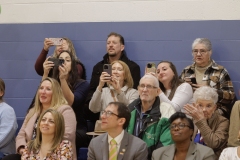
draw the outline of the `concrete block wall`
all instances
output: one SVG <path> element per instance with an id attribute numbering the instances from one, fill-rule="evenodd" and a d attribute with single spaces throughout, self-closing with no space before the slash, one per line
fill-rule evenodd
<path id="1" fill-rule="evenodd" d="M 125 45 L 128 57 L 136 62 L 141 66 L 141 75 L 147 62 L 152 61 L 156 63 L 162 60 L 167 60 L 171 61 L 176 65 L 179 75 L 184 67 L 192 63 L 191 48 L 192 41 L 198 37 L 207 37 L 213 42 L 213 59 L 227 68 L 234 84 L 235 92 L 238 93 L 240 86 L 240 73 L 239 75 L 240 61 L 239 55 L 240 47 L 240 2 L 232 0 L 195 0 L 189 1 L 177 0 L 173 1 L 169 0 L 149 1 L 137 0 L 139 1 L 129 0 L 57 0 L 0 0 L 0 4 L 2 9 L 0 16 L 0 76 L 6 83 L 6 91 L 5 100 L 15 109 L 18 119 L 22 119 L 25 115 L 28 107 L 31 101 L 34 96 L 41 79 L 34 70 L 34 64 L 36 59 L 40 53 L 43 46 L 43 41 L 45 37 L 68 37 L 73 41 L 78 56 L 85 65 L 87 70 L 87 79 L 90 80 L 92 69 L 94 64 L 101 60 L 106 51 L 106 39 L 108 34 L 112 31 L 118 32 L 124 36 L 127 45 Z M 53 47 L 48 54 L 53 54 Z"/>

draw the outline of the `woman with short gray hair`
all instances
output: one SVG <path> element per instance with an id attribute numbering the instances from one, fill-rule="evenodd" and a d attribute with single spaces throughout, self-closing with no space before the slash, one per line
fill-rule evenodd
<path id="1" fill-rule="evenodd" d="M 216 103 L 218 99 L 218 95 L 216 91 L 212 88 L 208 86 L 202 86 L 195 91 L 193 95 L 193 99 L 194 101 L 193 105 L 188 104 L 184 106 L 185 111 L 186 109 L 186 114 L 187 114 L 193 118 L 194 123 L 198 129 L 197 133 L 195 137 L 194 142 L 202 144 L 212 148 L 217 156 L 218 157 L 223 149 L 226 147 L 228 137 L 229 123 L 228 119 L 222 116 L 217 112 L 215 112 L 217 106 Z"/>
<path id="2" fill-rule="evenodd" d="M 232 82 L 230 77 L 227 71 L 223 66 L 219 65 L 211 58 L 212 54 L 212 45 L 210 40 L 206 38 L 196 38 L 192 44 L 192 54 L 194 63 L 193 64 L 186 67 L 182 72 L 180 76 L 181 79 L 184 80 L 189 83 L 192 87 L 194 91 L 198 88 L 202 86 L 210 86 L 210 87 L 215 89 L 217 93 L 219 98 L 218 99 L 217 106 L 219 113 L 229 119 L 231 111 L 232 105 L 233 107 L 235 95 Z"/>

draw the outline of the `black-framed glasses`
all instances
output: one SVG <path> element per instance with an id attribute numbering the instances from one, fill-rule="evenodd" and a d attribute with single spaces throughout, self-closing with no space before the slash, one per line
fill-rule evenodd
<path id="1" fill-rule="evenodd" d="M 170 130 L 172 130 L 176 128 L 177 127 L 181 130 L 185 127 L 189 127 L 190 129 L 190 126 L 185 124 L 186 123 L 181 123 L 177 124 L 172 124 L 169 126 Z"/>
<path id="2" fill-rule="evenodd" d="M 143 90 L 145 88 L 149 89 L 147 90 L 153 89 L 158 87 L 156 87 L 151 85 L 147 85 L 141 84 L 140 83 L 139 88 Z"/>
<path id="3" fill-rule="evenodd" d="M 201 49 L 197 50 L 199 49 L 193 49 L 192 52 L 195 56 L 196 55 L 199 53 L 202 55 L 207 53 L 209 50 Z"/>
<path id="4" fill-rule="evenodd" d="M 102 111 L 100 112 L 102 116 L 103 115 L 104 115 L 105 113 L 106 117 L 111 117 L 109 116 L 114 115 L 118 117 L 120 116 L 110 111 Z"/>

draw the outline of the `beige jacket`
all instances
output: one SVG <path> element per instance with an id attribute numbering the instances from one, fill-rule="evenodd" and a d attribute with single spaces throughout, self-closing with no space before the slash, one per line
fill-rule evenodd
<path id="1" fill-rule="evenodd" d="M 200 131 L 202 136 L 204 140 L 204 143 L 209 147 L 213 149 L 217 157 L 219 157 L 222 150 L 226 147 L 228 136 L 229 124 L 229 120 L 222 116 L 217 112 L 215 112 L 210 119 L 206 120 L 207 119 L 203 119 L 199 121 L 195 122 L 195 124 Z"/>
<path id="2" fill-rule="evenodd" d="M 229 131 L 228 146 L 233 147 L 235 147 L 240 146 L 240 142 L 237 140 L 238 138 L 240 127 L 240 101 L 236 101 L 233 107 L 231 112 L 230 123 Z"/>
<path id="3" fill-rule="evenodd" d="M 62 105 L 64 106 L 60 106 L 57 110 L 63 115 L 65 123 L 65 130 L 64 139 L 69 140 L 72 144 L 73 149 L 74 153 L 73 157 L 74 159 L 75 160 L 77 159 L 76 152 L 75 140 L 76 124 L 77 123 L 76 120 L 75 114 L 71 107 L 67 105 Z M 35 113 L 29 120 L 27 123 L 25 119 L 21 128 L 16 138 L 16 148 L 18 152 L 18 150 L 20 146 L 25 146 L 32 138 L 33 132 L 33 128 L 37 118 L 38 118 L 38 113 Z M 29 112 L 31 113 L 33 111 L 32 108 Z M 28 116 L 27 114 L 26 118 Z"/>

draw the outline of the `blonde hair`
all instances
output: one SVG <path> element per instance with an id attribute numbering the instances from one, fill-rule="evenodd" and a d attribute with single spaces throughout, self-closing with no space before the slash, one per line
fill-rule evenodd
<path id="1" fill-rule="evenodd" d="M 67 43 L 69 49 L 67 50 L 73 55 L 71 56 L 75 59 L 73 60 L 79 61 L 77 56 L 76 53 L 74 46 L 72 42 L 69 38 L 63 37 L 63 38 Z M 53 55 L 53 57 L 57 58 L 58 56 L 56 48 L 55 49 Z"/>
<path id="2" fill-rule="evenodd" d="M 61 106 L 63 105 L 67 105 L 68 103 L 64 96 L 60 85 L 58 81 L 52 78 L 48 77 L 41 81 L 39 88 L 40 88 L 42 83 L 45 81 L 49 81 L 52 85 L 52 94 L 51 105 L 50 105 L 52 109 L 57 109 Z M 37 92 L 35 99 L 34 105 L 32 109 L 29 112 L 26 117 L 26 122 L 28 122 L 31 117 L 36 113 L 40 114 L 42 111 L 42 105 L 39 98 L 39 92 Z"/>
<path id="3" fill-rule="evenodd" d="M 132 77 L 130 70 L 127 64 L 124 62 L 120 60 L 115 60 L 117 61 L 114 61 L 110 64 L 112 65 L 116 63 L 118 63 L 122 65 L 124 73 L 124 85 L 127 85 L 129 88 L 133 88 L 134 83 Z"/>
<path id="4" fill-rule="evenodd" d="M 56 150 L 56 149 L 63 139 L 64 134 L 65 130 L 65 125 L 64 118 L 61 113 L 53 109 L 48 109 L 40 115 L 37 125 L 36 134 L 36 138 L 28 143 L 28 148 L 29 154 L 32 150 L 34 154 L 35 153 L 40 149 L 42 141 L 42 134 L 40 130 L 40 124 L 43 117 L 48 112 L 52 114 L 54 121 L 55 127 L 54 136 L 52 140 L 52 145 L 50 151 L 52 152 Z"/>

